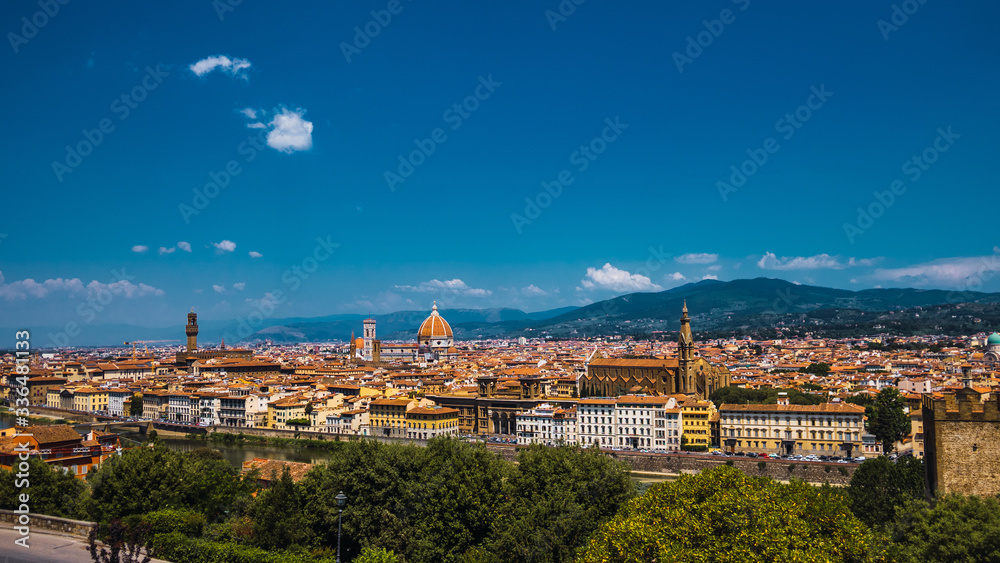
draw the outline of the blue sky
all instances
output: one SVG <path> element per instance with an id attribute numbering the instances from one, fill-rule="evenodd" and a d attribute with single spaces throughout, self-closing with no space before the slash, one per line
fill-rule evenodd
<path id="1" fill-rule="evenodd" d="M 257 311 L 284 317 L 429 308 L 433 300 L 448 307 L 509 306 L 535 310 L 585 303 L 625 292 L 658 290 L 713 276 L 721 280 L 765 276 L 845 288 L 904 286 L 999 290 L 995 222 L 999 71 L 995 3 L 925 1 L 812 4 L 748 0 L 689 3 L 487 2 L 442 7 L 418 2 L 241 3 L 230 9 L 222 2 L 68 3 L 50 17 L 39 2 L 3 2 L 0 11 L 7 85 L 0 93 L 8 137 L 0 157 L 6 206 L 0 224 L 0 313 L 6 325 L 77 321 L 158 325 L 177 321 L 192 305 L 207 319 L 232 319 Z"/>

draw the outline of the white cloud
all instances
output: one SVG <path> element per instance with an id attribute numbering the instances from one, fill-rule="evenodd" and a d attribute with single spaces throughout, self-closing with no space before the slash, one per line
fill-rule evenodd
<path id="1" fill-rule="evenodd" d="M 224 240 L 217 243 L 212 243 L 219 253 L 226 252 L 230 252 L 234 251 L 236 247 L 236 243 L 232 241 L 228 240 Z"/>
<path id="2" fill-rule="evenodd" d="M 676 281 L 681 281 L 686 280 L 685 276 L 679 272 L 674 272 L 676 273 L 670 274 L 666 278 Z"/>
<path id="3" fill-rule="evenodd" d="M 233 283 L 232 287 L 237 290 L 240 291 L 244 290 L 246 283 L 244 282 Z"/>
<path id="4" fill-rule="evenodd" d="M 981 290 L 981 283 L 996 275 L 995 272 L 1000 272 L 1000 258 L 996 254 L 988 256 L 945 258 L 902 268 L 878 269 L 874 272 L 874 277 L 879 280 L 911 283 L 915 285 L 936 285 L 960 287 L 970 290 Z"/>
<path id="5" fill-rule="evenodd" d="M 187 252 L 191 252 L 191 247 L 190 243 L 181 241 L 182 242 L 178 242 L 176 246 L 180 249 Z"/>
<path id="6" fill-rule="evenodd" d="M 709 274 L 706 274 L 700 279 L 705 280 L 718 280 L 718 276 Z"/>
<path id="7" fill-rule="evenodd" d="M 547 295 L 547 292 L 543 290 L 532 284 L 526 287 L 521 289 L 521 293 L 526 296 L 530 297 Z"/>
<path id="8" fill-rule="evenodd" d="M 138 253 L 144 253 L 148 251 L 149 250 L 148 246 L 144 245 L 134 245 L 131 249 L 133 252 Z"/>
<path id="9" fill-rule="evenodd" d="M 294 111 L 283 108 L 281 113 L 276 115 L 268 125 L 272 127 L 267 136 L 267 144 L 277 150 L 288 153 L 296 151 L 307 150 L 312 147 L 312 139 L 313 123 L 302 119 L 306 110 L 298 109 Z"/>
<path id="10" fill-rule="evenodd" d="M 225 287 L 221 285 L 213 284 L 213 290 L 218 293 L 225 293 L 226 289 Z"/>
<path id="11" fill-rule="evenodd" d="M 159 246 L 158 252 L 160 255 L 167 254 L 171 254 L 175 252 L 176 248 L 174 247 L 170 247 L 169 249 L 165 247 L 161 246 L 160 248 Z"/>
<path id="12" fill-rule="evenodd" d="M 580 281 L 582 288 L 590 290 L 597 289 L 602 289 L 621 292 L 658 291 L 664 289 L 657 284 L 651 282 L 649 277 L 638 274 L 632 274 L 627 271 L 616 268 L 607 262 L 600 270 L 592 267 L 587 269 L 586 278 Z"/>
<path id="13" fill-rule="evenodd" d="M 713 271 L 714 272 L 719 271 L 722 269 L 722 265 L 716 264 L 705 268 L 709 271 Z"/>
<path id="14" fill-rule="evenodd" d="M 719 255 L 712 253 L 688 253 L 675 257 L 676 262 L 684 264 L 709 264 L 718 260 Z"/>
<path id="15" fill-rule="evenodd" d="M 0 297 L 8 301 L 21 301 L 30 298 L 43 298 L 58 292 L 65 292 L 70 295 L 84 293 L 90 298 L 106 300 L 108 294 L 128 298 L 143 297 L 148 295 L 159 296 L 164 294 L 163 290 L 141 283 L 137 285 L 125 280 L 106 284 L 93 280 L 85 286 L 79 278 L 66 279 L 60 278 L 46 280 L 39 283 L 30 278 L 22 280 L 6 283 L 0 271 Z"/>
<path id="16" fill-rule="evenodd" d="M 281 296 L 276 297 L 273 293 L 267 292 L 260 299 L 246 298 L 245 301 L 250 306 L 259 310 L 272 310 L 277 306 L 281 304 L 283 300 Z"/>
<path id="17" fill-rule="evenodd" d="M 775 270 L 799 270 L 822 269 L 844 269 L 850 267 L 871 266 L 877 263 L 880 259 L 857 259 L 852 257 L 846 262 L 841 261 L 838 256 L 832 256 L 825 253 L 807 257 L 784 257 L 778 258 L 774 253 L 766 252 L 756 264 L 760 269 Z"/>
<path id="18" fill-rule="evenodd" d="M 263 255 L 260 253 L 255 251 L 251 251 L 248 253 L 251 258 L 261 258 Z"/>
<path id="19" fill-rule="evenodd" d="M 484 297 L 492 295 L 492 290 L 473 288 L 469 287 L 463 280 L 455 279 L 442 281 L 435 279 L 426 282 L 422 282 L 416 286 L 402 285 L 395 285 L 395 289 L 403 291 L 427 293 L 438 292 L 478 297 Z"/>
<path id="20" fill-rule="evenodd" d="M 247 128 L 256 129 L 262 129 L 268 127 L 264 124 L 259 122 L 255 122 L 247 124 Z"/>
<path id="21" fill-rule="evenodd" d="M 242 110 L 239 111 L 249 119 L 256 119 L 257 115 L 256 111 L 251 108 L 246 108 Z"/>
<path id="22" fill-rule="evenodd" d="M 202 76 L 218 69 L 230 75 L 242 78 L 248 81 L 248 75 L 246 71 L 251 67 L 251 63 L 247 59 L 232 58 L 222 55 L 217 56 L 211 56 L 193 63 L 189 67 L 192 72 L 198 76 Z"/>

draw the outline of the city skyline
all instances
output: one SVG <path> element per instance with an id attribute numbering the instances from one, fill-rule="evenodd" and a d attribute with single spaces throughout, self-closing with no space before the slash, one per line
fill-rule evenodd
<path id="1" fill-rule="evenodd" d="M 1000 80 L 991 26 L 999 8 L 967 2 L 773 7 L 743 0 L 692 6 L 517 3 L 437 9 L 406 1 L 292 10 L 223 1 L 189 8 L 154 2 L 140 14 L 114 4 L 83 8 L 71 3 L 41 17 L 38 3 L 11 3 L 0 9 L 8 43 L 3 53 L 15 87 L 2 92 L 9 130 L 21 133 L 0 156 L 0 169 L 9 183 L 6 218 L 0 224 L 0 312 L 7 324 L 118 323 L 163 327 L 193 306 L 205 320 L 238 318 L 266 306 L 279 318 L 429 309 L 433 300 L 448 308 L 510 307 L 533 311 L 580 305 L 635 291 L 660 291 L 704 279 L 772 278 L 838 288 L 908 287 L 1000 292 L 1000 241 L 989 235 L 998 114 L 991 95 Z"/>

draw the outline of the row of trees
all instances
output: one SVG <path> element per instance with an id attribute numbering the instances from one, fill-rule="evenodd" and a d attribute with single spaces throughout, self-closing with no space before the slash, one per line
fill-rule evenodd
<path id="1" fill-rule="evenodd" d="M 344 443 L 326 464 L 317 465 L 298 483 L 287 474 L 271 476 L 271 487 L 261 490 L 256 485 L 259 474 L 242 476 L 211 449 L 180 453 L 158 447 L 131 450 L 110 460 L 85 483 L 31 460 L 32 511 L 103 522 L 107 533 L 125 539 L 139 530 L 162 558 L 181 563 L 217 561 L 331 563 L 337 540 L 337 493 L 343 491 L 350 499 L 343 513 L 343 561 L 373 563 L 459 562 L 466 563 L 544 562 L 755 561 L 1000 561 L 1000 503 L 994 498 L 947 496 L 931 504 L 924 500 L 923 461 L 906 456 L 895 462 L 883 457 L 868 460 L 855 471 L 848 488 L 818 487 L 797 481 L 785 485 L 766 477 L 751 477 L 728 465 L 654 486 L 640 497 L 626 467 L 597 451 L 570 447 L 555 448 L 531 447 L 520 452 L 515 466 L 482 447 L 440 437 L 424 448 L 367 442 Z M 17 491 L 11 471 L 0 471 L 0 508 L 13 508 Z"/>
<path id="2" fill-rule="evenodd" d="M 183 454 L 161 447 L 133 449 L 110 459 L 84 483 L 32 460 L 32 508 L 38 512 L 105 523 L 109 532 L 124 524 L 149 527 L 153 549 L 168 560 L 193 563 L 214 560 L 279 561 L 269 554 L 286 554 L 288 561 L 324 561 L 337 544 L 337 504 L 333 498 L 342 490 L 350 499 L 343 513 L 343 560 L 378 561 L 389 555 L 400 562 L 568 562 L 597 526 L 612 517 L 637 491 L 626 466 L 593 449 L 533 447 L 520 452 L 516 464 L 504 461 L 485 447 L 439 437 L 423 448 L 366 441 L 342 444 L 328 463 L 317 465 L 298 483 L 287 474 L 274 477 L 270 488 L 257 489 L 257 475 L 242 476 L 216 452 L 205 448 Z M 11 472 L 0 472 L 0 508 L 14 508 L 17 492 Z"/>

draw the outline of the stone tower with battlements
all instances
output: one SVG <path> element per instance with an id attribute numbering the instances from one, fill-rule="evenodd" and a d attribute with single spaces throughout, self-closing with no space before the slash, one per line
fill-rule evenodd
<path id="1" fill-rule="evenodd" d="M 187 352 L 192 353 L 197 351 L 197 338 L 198 332 L 197 315 L 193 310 L 187 315 L 188 321 L 185 330 L 187 338 Z"/>
<path id="2" fill-rule="evenodd" d="M 1000 493 L 1000 403 L 996 397 L 983 400 L 984 395 L 969 386 L 951 395 L 938 399 L 925 394 L 922 399 L 922 414 L 924 430 L 924 455 L 928 495 L 941 495 L 951 493 L 959 493 L 967 495 L 991 496 Z"/>

